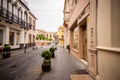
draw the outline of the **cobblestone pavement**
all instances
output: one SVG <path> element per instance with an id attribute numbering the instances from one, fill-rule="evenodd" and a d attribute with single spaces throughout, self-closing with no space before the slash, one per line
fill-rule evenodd
<path id="1" fill-rule="evenodd" d="M 70 55 L 66 49 L 58 47 L 58 48 L 55 52 L 55 58 L 52 58 L 52 68 L 50 72 L 42 72 L 41 67 L 41 65 L 42 59 L 40 55 L 41 53 L 44 49 L 48 49 L 51 46 L 45 47 L 39 48 L 35 50 L 28 49 L 27 53 L 23 53 L 22 50 L 12 51 L 14 52 L 14 55 L 12 54 L 13 55 L 9 58 L 5 59 L 1 59 L 0 62 L 0 80 L 70 80 L 70 75 L 73 74 L 78 74 L 77 71 L 81 69 L 84 69 L 85 68 L 83 64 L 78 61 L 74 58 L 72 57 L 74 56 Z M 19 53 L 15 54 L 17 52 Z"/>
<path id="2" fill-rule="evenodd" d="M 40 76 L 41 70 L 41 59 L 42 59 L 40 55 L 43 49 L 42 49 L 38 48 L 40 49 L 28 51 L 27 53 L 21 53 L 20 55 L 16 54 L 17 55 L 12 56 L 9 58 L 0 60 L 0 80 L 35 80 Z M 18 51 L 20 52 L 19 49 Z"/>

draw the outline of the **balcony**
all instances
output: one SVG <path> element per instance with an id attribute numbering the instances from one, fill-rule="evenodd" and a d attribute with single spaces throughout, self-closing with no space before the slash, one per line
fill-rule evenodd
<path id="1" fill-rule="evenodd" d="M 29 23 L 23 20 L 16 15 L 9 11 L 5 8 L 0 6 L 0 16 L 6 19 L 6 22 L 9 22 L 11 25 L 13 22 L 21 26 L 21 28 L 23 28 L 29 30 L 31 26 Z"/>

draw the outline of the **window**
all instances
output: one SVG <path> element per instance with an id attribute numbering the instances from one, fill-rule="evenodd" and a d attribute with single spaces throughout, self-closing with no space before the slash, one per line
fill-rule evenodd
<path id="1" fill-rule="evenodd" d="M 4 10 L 3 11 L 3 16 L 6 17 L 7 11 L 7 1 L 5 0 L 3 0 L 3 6 L 2 6 Z"/>
<path id="2" fill-rule="evenodd" d="M 16 36 L 16 45 L 19 45 L 20 35 L 20 33 L 17 33 Z"/>
<path id="3" fill-rule="evenodd" d="M 29 43 L 31 43 L 31 34 L 29 34 Z"/>
<path id="4" fill-rule="evenodd" d="M 18 19 L 19 23 L 20 25 L 21 23 L 21 13 L 22 15 L 21 11 L 21 7 L 19 7 L 18 10 L 18 17 L 19 21 Z"/>
<path id="5" fill-rule="evenodd" d="M 21 9 L 21 24 L 22 22 L 22 15 L 23 13 Z"/>
<path id="6" fill-rule="evenodd" d="M 9 15 L 9 19 L 13 18 L 12 17 L 12 2 L 9 1 L 8 3 L 8 7 Z"/>
<path id="7" fill-rule="evenodd" d="M 32 25 L 31 27 L 32 23 L 31 25 L 32 21 L 30 16 L 29 19 L 30 29 L 32 29 Z"/>
<path id="8" fill-rule="evenodd" d="M 7 8 L 7 0 L 3 0 L 3 6 L 6 10 Z"/>
<path id="9" fill-rule="evenodd" d="M 0 8 L 1 10 L 1 6 L 2 0 L 0 0 Z"/>
<path id="10" fill-rule="evenodd" d="M 17 20 L 18 10 L 16 5 L 13 6 L 14 12 L 13 11 L 14 15 L 14 21 L 17 22 Z"/>
<path id="11" fill-rule="evenodd" d="M 33 30 L 35 30 L 35 24 L 36 26 L 34 19 L 33 21 Z"/>
<path id="12" fill-rule="evenodd" d="M 77 4 L 77 0 L 75 0 L 75 4 Z"/>
<path id="13" fill-rule="evenodd" d="M 74 31 L 74 49 L 78 49 L 78 28 L 75 28 Z"/>
<path id="14" fill-rule="evenodd" d="M 8 9 L 11 13 L 12 11 L 12 2 L 10 1 L 8 1 Z"/>
<path id="15" fill-rule="evenodd" d="M 24 26 L 27 27 L 27 12 L 24 12 L 24 19 L 25 23 Z"/>
<path id="16" fill-rule="evenodd" d="M 14 45 L 14 32 L 10 32 L 9 39 L 9 43 L 10 45 Z"/>
<path id="17" fill-rule="evenodd" d="M 111 7 L 112 11 L 112 16 L 111 14 L 112 18 L 112 22 L 110 23 L 112 23 L 111 30 L 111 34 L 112 32 L 111 37 L 111 42 L 112 40 L 111 44 L 112 42 L 112 47 L 115 47 L 120 48 L 120 21 L 119 23 L 120 19 L 120 14 L 119 16 L 120 13 L 119 8 L 120 2 L 119 4 L 120 1 L 118 0 L 112 0 L 112 9 Z"/>

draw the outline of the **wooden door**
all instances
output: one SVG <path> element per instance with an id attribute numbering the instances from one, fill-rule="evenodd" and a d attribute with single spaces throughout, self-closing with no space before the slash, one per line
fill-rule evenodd
<path id="1" fill-rule="evenodd" d="M 84 25 L 83 28 L 83 59 L 87 60 L 87 34 L 86 25 Z"/>

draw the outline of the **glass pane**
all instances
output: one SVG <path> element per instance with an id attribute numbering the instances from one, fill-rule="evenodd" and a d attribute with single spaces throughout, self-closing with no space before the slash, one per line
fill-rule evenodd
<path id="1" fill-rule="evenodd" d="M 74 31 L 74 48 L 77 49 L 78 49 L 78 28 L 75 28 Z"/>

